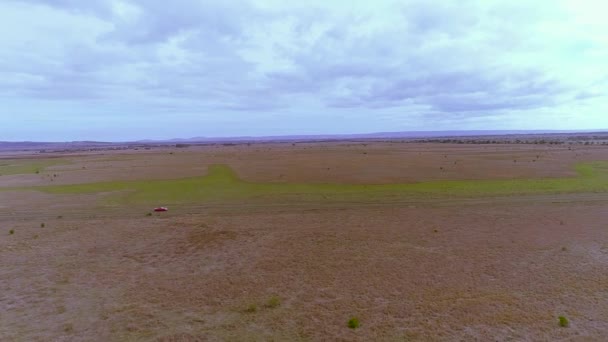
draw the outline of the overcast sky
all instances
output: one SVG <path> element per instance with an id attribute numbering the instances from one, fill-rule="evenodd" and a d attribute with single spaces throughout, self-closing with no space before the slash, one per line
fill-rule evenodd
<path id="1" fill-rule="evenodd" d="M 608 129 L 608 1 L 602 0 L 414 1 L 322 1 L 82 0 L 0 0 L 0 140 L 120 140 L 207 136 L 267 135 L 426 130 L 523 129 Z"/>

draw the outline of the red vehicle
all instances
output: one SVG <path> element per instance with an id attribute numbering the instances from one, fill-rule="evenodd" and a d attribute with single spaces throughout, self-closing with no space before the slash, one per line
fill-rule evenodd
<path id="1" fill-rule="evenodd" d="M 163 212 L 168 211 L 168 208 L 166 207 L 158 207 L 153 209 L 155 210 L 153 211 L 158 212 Z"/>

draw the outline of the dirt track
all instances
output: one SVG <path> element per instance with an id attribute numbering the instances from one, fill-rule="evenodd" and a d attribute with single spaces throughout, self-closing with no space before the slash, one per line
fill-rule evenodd
<path id="1" fill-rule="evenodd" d="M 99 207 L 93 195 L 53 196 L 34 192 L 0 193 L 0 290 L 0 340 L 15 341 L 81 340 L 110 341 L 137 340 L 193 341 L 198 340 L 441 340 L 571 340 L 602 341 L 608 333 L 608 275 L 605 271 L 608 260 L 608 195 L 600 193 L 457 200 L 422 200 L 375 203 L 275 203 L 191 204 L 148 217 L 149 208 Z M 203 157 L 210 152 L 193 150 L 147 155 L 113 156 L 124 163 L 93 171 L 90 179 L 83 175 L 95 168 L 88 157 L 72 157 L 71 171 L 56 165 L 57 178 L 67 183 L 135 176 L 124 174 L 131 158 L 135 164 L 162 162 L 177 155 L 178 163 L 144 177 L 170 177 L 177 164 L 185 166 L 174 177 L 200 170 L 200 163 L 186 164 L 185 160 L 200 152 L 204 162 L 229 162 L 244 178 L 283 181 L 366 181 L 389 182 L 399 179 L 442 179 L 446 173 L 431 164 L 457 152 L 443 145 L 428 145 L 420 158 L 406 146 L 381 144 L 367 147 L 368 159 L 351 159 L 354 147 L 314 145 L 294 154 L 287 153 L 291 146 L 275 146 L 261 155 L 233 151 L 233 146 L 217 150 L 215 159 Z M 488 179 L 494 174 L 512 177 L 569 175 L 572 163 L 581 160 L 608 160 L 607 150 L 598 148 L 577 150 L 532 148 L 500 146 L 497 154 L 494 147 L 470 147 L 457 158 L 469 160 L 460 177 L 466 179 L 480 172 Z M 507 156 L 517 155 L 521 159 L 541 153 L 545 156 L 518 169 L 505 169 Z M 41 175 L 0 176 L 0 182 L 23 182 Z M 388 167 L 403 160 L 412 171 L 405 175 Z M 348 329 L 346 321 L 356 315 L 363 325 L 357 330 Z M 568 328 L 558 327 L 557 316 L 564 315 L 572 322 Z M 270 308 L 268 303 L 273 296 L 279 297 L 280 304 Z M 467 170 L 476 159 L 482 171 Z M 337 158 L 342 148 L 349 151 L 343 159 Z"/>

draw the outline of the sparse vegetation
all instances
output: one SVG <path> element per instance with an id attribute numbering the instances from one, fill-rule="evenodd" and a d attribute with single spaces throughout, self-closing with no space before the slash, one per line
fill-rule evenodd
<path id="1" fill-rule="evenodd" d="M 360 327 L 360 322 L 358 318 L 356 317 L 351 317 L 353 318 L 349 319 L 348 324 L 347 322 L 348 327 L 352 329 L 356 329 Z"/>
<path id="2" fill-rule="evenodd" d="M 267 302 L 265 306 L 268 308 L 274 308 L 278 307 L 281 303 L 280 298 L 277 296 L 272 296 Z"/>
<path id="3" fill-rule="evenodd" d="M 211 165 L 206 176 L 200 177 L 170 180 L 144 181 L 121 181 L 53 186 L 23 187 L 17 189 L 33 189 L 51 193 L 89 193 L 131 190 L 106 198 L 111 203 L 148 203 L 162 201 L 168 203 L 187 203 L 197 201 L 231 199 L 240 199 L 265 196 L 277 196 L 297 194 L 317 198 L 330 195 L 332 199 L 340 200 L 380 198 L 385 195 L 396 196 L 408 196 L 424 194 L 450 196 L 489 196 L 523 194 L 543 194 L 573 192 L 608 192 L 608 162 L 594 162 L 578 164 L 576 168 L 579 177 L 532 179 L 484 180 L 458 180 L 432 181 L 413 183 L 381 184 L 347 184 L 273 183 L 256 183 L 241 180 L 231 168 L 225 165 Z M 0 188 L 0 190 L 12 190 L 16 188 Z"/>
<path id="4" fill-rule="evenodd" d="M 99 156 L 72 156 L 75 166 L 56 170 L 68 185 L 48 186 L 54 168 L 35 174 L 1 178 L 6 186 L 16 179 L 14 191 L 2 192 L 5 239 L 0 241 L 4 263 L 4 295 L 8 298 L 30 298 L 38 304 L 19 306 L 19 317 L 8 316 L 5 337 L 52 340 L 97 336 L 113 340 L 136 339 L 162 340 L 170 337 L 227 340 L 335 340 L 345 338 L 367 340 L 456 340 L 472 336 L 505 336 L 505 326 L 517 327 L 510 336 L 554 340 L 583 331 L 589 339 L 601 340 L 608 327 L 603 321 L 585 322 L 579 317 L 602 317 L 603 306 L 587 305 L 604 286 L 596 274 L 606 260 L 605 225 L 601 219 L 604 207 L 587 203 L 608 195 L 608 162 L 576 164 L 577 176 L 563 165 L 577 162 L 565 146 L 532 164 L 531 158 L 542 146 L 505 151 L 505 147 L 461 145 L 444 158 L 445 145 L 398 153 L 374 142 L 369 161 L 362 158 L 359 142 L 350 147 L 300 146 L 295 157 L 289 148 L 276 148 L 278 154 L 248 153 L 265 145 L 216 152 L 208 145 L 170 156 L 166 149 L 140 154 L 126 152 L 122 161 L 111 167 Z M 608 150 L 581 153 L 581 160 L 608 159 Z M 50 330 L 19 329 L 19 323 L 38 320 Z M 166 221 L 151 209 L 162 204 L 173 209 Z M 90 164 L 92 175 L 80 172 L 81 158 Z M 81 324 L 79 315 L 96 318 L 95 324 Z M 584 189 L 605 193 L 561 194 Z M 110 206 L 94 202 L 96 198 L 113 201 Z M 84 302 L 75 303 L 69 293 L 76 293 Z M 49 229 L 34 229 L 49 220 Z M 234 170 L 227 165 L 209 165 L 218 161 L 233 165 Z M 436 181 L 448 175 L 459 180 Z M 125 174 L 136 167 L 142 174 Z M 538 196 L 517 196 L 521 193 L 543 194 Z M 567 153 L 572 159 L 558 159 Z M 552 236 L 549 242 L 538 237 Z"/>
<path id="5" fill-rule="evenodd" d="M 69 333 L 73 332 L 74 328 L 73 329 L 73 324 L 69 323 L 65 324 L 64 323 L 63 330 L 65 333 Z"/>
<path id="6" fill-rule="evenodd" d="M 43 228 L 45 227 L 45 223 L 41 223 L 40 227 Z"/>
<path id="7" fill-rule="evenodd" d="M 14 229 L 10 229 L 12 230 L 9 230 L 9 234 L 12 235 L 14 234 Z"/>

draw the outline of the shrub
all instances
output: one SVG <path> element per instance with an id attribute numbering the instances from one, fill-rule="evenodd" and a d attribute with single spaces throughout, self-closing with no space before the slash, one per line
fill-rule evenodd
<path id="1" fill-rule="evenodd" d="M 73 332 L 74 330 L 73 324 L 69 323 L 65 324 L 64 323 L 63 330 L 64 332 L 69 333 Z"/>
<path id="2" fill-rule="evenodd" d="M 348 322 L 347 324 L 349 328 L 354 329 L 356 329 L 360 327 L 360 323 L 358 318 L 356 317 L 352 317 Z"/>
<path id="3" fill-rule="evenodd" d="M 153 213 L 149 212 L 145 215 L 148 216 L 152 216 L 152 214 Z"/>
<path id="4" fill-rule="evenodd" d="M 12 228 L 10 231 L 9 229 L 9 234 L 12 235 L 14 234 L 14 230 Z"/>
<path id="5" fill-rule="evenodd" d="M 275 296 L 272 296 L 268 301 L 266 304 L 266 307 L 271 308 L 275 308 L 279 306 L 280 305 L 280 301 L 279 297 Z"/>
<path id="6" fill-rule="evenodd" d="M 257 305 L 255 304 L 250 304 L 245 310 L 245 312 L 249 313 L 253 313 L 257 311 Z"/>
<path id="7" fill-rule="evenodd" d="M 45 223 L 41 223 L 40 227 L 43 228 L 45 227 Z"/>
<path id="8" fill-rule="evenodd" d="M 559 326 L 562 327 L 567 327 L 569 324 L 569 320 L 564 316 L 559 316 L 558 318 L 559 322 Z"/>

